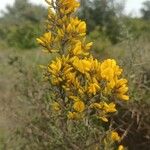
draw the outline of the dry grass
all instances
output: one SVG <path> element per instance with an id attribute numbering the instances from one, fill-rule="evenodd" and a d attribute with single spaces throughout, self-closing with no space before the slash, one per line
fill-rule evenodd
<path id="1" fill-rule="evenodd" d="M 32 111 L 30 111 L 34 109 L 34 102 L 38 99 L 42 99 L 42 95 L 44 92 L 41 86 L 44 83 L 41 83 L 41 74 L 39 70 L 38 64 L 45 64 L 50 59 L 50 55 L 44 54 L 39 50 L 33 50 L 21 51 L 10 49 L 2 49 L 1 47 L 0 52 L 0 150 L 3 150 L 3 144 L 8 141 L 8 137 L 12 136 L 13 131 L 31 120 L 33 116 Z M 97 54 L 102 58 L 113 58 L 118 59 L 119 63 L 124 67 L 125 73 L 129 80 L 130 89 L 131 101 L 120 114 L 121 114 L 122 118 L 120 119 L 116 119 L 116 126 L 122 125 L 122 130 L 127 130 L 130 125 L 130 129 L 128 132 L 124 142 L 130 145 L 129 149 L 134 150 L 134 147 L 136 140 L 139 136 L 146 137 L 141 141 L 137 141 L 141 144 L 148 145 L 146 139 L 150 140 L 150 127 L 149 123 L 150 119 L 148 113 L 150 101 L 149 96 L 150 98 L 150 59 L 149 61 L 150 53 L 150 44 L 146 41 L 141 40 L 136 42 L 130 41 L 121 43 L 117 45 L 106 48 L 103 54 Z M 150 150 L 147 146 L 145 149 L 139 148 L 145 150 Z M 125 113 L 123 117 L 121 113 Z M 132 120 L 134 122 L 131 127 Z M 139 150 L 137 146 L 135 150 Z"/>
<path id="2" fill-rule="evenodd" d="M 27 90 L 30 92 L 31 85 L 30 87 L 26 87 L 26 83 L 25 79 L 30 80 L 26 82 L 29 82 L 32 84 L 33 80 L 34 82 L 33 75 L 33 70 L 39 69 L 38 64 L 41 64 L 47 61 L 49 56 L 45 56 L 40 50 L 25 51 L 21 51 L 10 49 L 0 49 L 0 149 L 2 149 L 2 145 L 7 141 L 7 137 L 12 133 L 12 131 L 24 123 L 21 121 L 24 120 L 28 115 L 29 110 L 30 106 L 31 106 L 29 101 L 25 98 L 25 94 L 21 93 L 26 91 Z M 22 77 L 24 72 L 25 73 L 27 74 L 26 78 Z"/>

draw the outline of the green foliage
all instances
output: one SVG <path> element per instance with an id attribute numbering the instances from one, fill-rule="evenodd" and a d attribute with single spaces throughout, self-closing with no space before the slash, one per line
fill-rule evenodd
<path id="1" fill-rule="evenodd" d="M 108 0 L 92 0 L 94 1 L 86 0 L 81 0 L 81 7 L 79 11 L 79 17 L 85 20 L 86 20 L 89 32 L 93 31 L 95 28 L 95 27 L 99 26 L 100 27 L 102 32 L 104 32 L 111 42 L 114 44 L 120 41 L 123 36 L 122 31 L 123 30 L 120 16 L 119 8 L 122 7 L 123 9 L 123 3 L 121 3 L 119 4 L 114 1 Z M 115 7 L 116 6 L 118 7 Z"/>
<path id="2" fill-rule="evenodd" d="M 143 8 L 141 10 L 142 14 L 142 18 L 145 20 L 150 20 L 150 0 L 146 0 L 148 1 L 143 2 Z"/>
<path id="3" fill-rule="evenodd" d="M 94 31 L 93 29 L 93 31 L 89 33 L 88 39 L 89 41 L 93 41 L 94 43 L 93 48 L 94 52 L 101 53 L 99 52 L 104 52 L 106 48 L 112 45 L 111 42 L 105 33 L 98 27 L 97 28 L 96 27 Z"/>
<path id="4" fill-rule="evenodd" d="M 16 0 L 13 6 L 7 6 L 7 11 L 5 12 L 3 12 L 3 16 L 0 19 L 0 37 L 1 39 L 6 41 L 9 46 L 18 47 L 23 49 L 28 48 L 32 48 L 37 46 L 36 41 L 35 43 L 35 38 L 39 36 L 42 29 L 39 28 L 41 28 L 40 23 L 43 22 L 44 19 L 46 15 L 46 10 L 44 7 L 32 4 L 27 1 L 29 0 Z"/>
<path id="5" fill-rule="evenodd" d="M 27 24 L 27 22 L 24 24 L 19 26 L 15 26 L 9 27 L 9 31 L 7 27 L 7 31 L 8 30 L 6 38 L 8 45 L 14 47 L 12 46 L 17 47 L 18 47 L 22 49 L 27 48 L 32 48 L 37 46 L 35 41 L 34 38 L 39 34 L 38 31 L 38 27 L 36 26 L 35 25 L 33 29 L 33 25 L 29 22 Z"/>
<path id="6" fill-rule="evenodd" d="M 148 40 L 149 38 L 150 40 L 150 22 L 149 20 L 145 20 L 138 18 L 126 18 L 125 21 L 125 23 L 128 28 L 129 33 L 132 34 L 133 38 L 137 39 L 138 38 L 142 37 Z"/>

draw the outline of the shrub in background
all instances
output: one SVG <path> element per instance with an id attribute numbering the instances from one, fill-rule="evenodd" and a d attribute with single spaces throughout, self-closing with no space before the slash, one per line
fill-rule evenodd
<path id="1" fill-rule="evenodd" d="M 87 21 L 87 25 L 88 29 L 89 32 L 93 31 L 98 25 L 100 28 L 100 32 L 104 33 L 110 41 L 114 44 L 115 44 L 121 41 L 122 38 L 126 38 L 126 35 L 122 34 L 122 30 L 124 30 L 123 26 L 122 25 L 122 20 L 121 16 L 122 16 L 121 12 L 122 11 L 124 7 L 124 3 L 119 2 L 110 0 L 80 0 L 81 2 L 81 6 L 79 10 L 79 17 Z M 121 8 L 121 11 L 120 10 Z"/>
<path id="2" fill-rule="evenodd" d="M 143 6 L 141 10 L 142 16 L 143 19 L 146 20 L 150 20 L 150 1 L 149 0 L 145 0 L 143 3 Z"/>
<path id="3" fill-rule="evenodd" d="M 99 27 L 96 27 L 95 30 L 91 31 L 88 36 L 89 37 L 87 37 L 89 41 L 93 41 L 94 43 L 93 48 L 92 46 L 93 51 L 97 53 L 101 53 L 106 52 L 106 50 L 105 52 L 106 48 L 110 47 L 112 44 L 111 42 L 105 33 L 101 30 L 100 29 Z"/>
<path id="4" fill-rule="evenodd" d="M 36 40 L 44 47 L 44 51 L 49 52 L 54 56 L 47 66 L 41 66 L 45 71 L 45 79 L 48 83 L 49 89 L 49 98 L 46 103 L 44 101 L 40 103 L 45 107 L 38 119 L 32 122 L 28 129 L 26 136 L 28 136 L 30 141 L 26 147 L 26 148 L 47 149 L 104 149 L 117 149 L 121 150 L 125 148 L 119 144 L 122 138 L 111 126 L 110 120 L 111 120 L 113 114 L 116 113 L 120 106 L 120 103 L 123 103 L 129 99 L 127 93 L 128 89 L 127 84 L 127 80 L 122 77 L 122 69 L 117 65 L 115 60 L 109 59 L 100 62 L 89 53 L 92 46 L 92 42 L 88 43 L 86 41 L 86 23 L 78 19 L 74 14 L 79 5 L 78 1 L 72 0 L 69 1 L 65 0 L 57 0 L 54 2 L 46 1 L 49 5 L 49 9 L 47 27 L 46 33 Z"/>
<path id="5" fill-rule="evenodd" d="M 149 40 L 150 38 L 150 25 L 149 27 L 150 22 L 149 20 L 145 20 L 138 18 L 131 18 L 133 19 L 129 18 L 125 18 L 124 21 L 125 19 L 125 23 L 127 27 L 129 32 L 135 40 L 138 39 L 143 38 L 145 40 Z"/>
<path id="6" fill-rule="evenodd" d="M 42 28 L 40 25 L 41 21 L 42 22 L 46 15 L 46 10 L 44 7 L 37 5 L 32 4 L 27 1 L 29 0 L 15 0 L 13 6 L 7 6 L 6 12 L 3 12 L 2 16 L 0 19 L 0 38 L 1 40 L 5 40 L 7 42 L 8 46 L 21 48 L 23 49 L 28 48 L 32 48 L 37 47 L 37 45 L 35 39 L 36 37 L 40 35 Z"/>

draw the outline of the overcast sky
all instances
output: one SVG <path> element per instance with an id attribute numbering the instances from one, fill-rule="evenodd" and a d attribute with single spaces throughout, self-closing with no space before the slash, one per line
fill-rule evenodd
<path id="1" fill-rule="evenodd" d="M 125 0 L 126 4 L 125 13 L 127 14 L 131 14 L 133 16 L 139 16 L 140 14 L 140 9 L 142 5 L 142 3 L 146 0 Z M 15 0 L 1 0 L 0 5 L 0 10 L 5 10 L 5 6 L 8 4 L 12 5 L 14 1 Z M 45 3 L 45 1 L 43 0 L 29 0 L 29 1 L 37 4 L 41 4 L 46 6 Z"/>

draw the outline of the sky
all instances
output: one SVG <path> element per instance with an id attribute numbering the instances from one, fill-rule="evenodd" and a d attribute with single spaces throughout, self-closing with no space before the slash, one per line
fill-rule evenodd
<path id="1" fill-rule="evenodd" d="M 146 0 L 124 0 L 126 5 L 124 6 L 126 6 L 125 9 L 125 14 L 129 14 L 133 16 L 140 16 L 140 9 L 142 5 L 142 3 Z M 1 0 L 0 5 L 0 10 L 5 10 L 5 8 L 7 4 L 12 5 L 14 1 L 15 0 Z M 29 0 L 29 1 L 34 3 L 39 4 L 46 6 L 45 1 L 43 0 Z"/>

